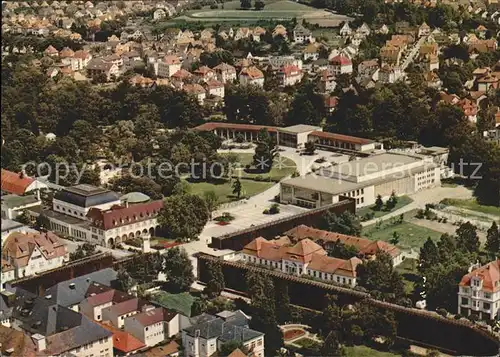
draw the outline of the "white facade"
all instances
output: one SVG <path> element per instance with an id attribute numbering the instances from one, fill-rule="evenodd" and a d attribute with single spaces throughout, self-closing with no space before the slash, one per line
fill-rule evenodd
<path id="1" fill-rule="evenodd" d="M 178 334 L 180 330 L 180 325 L 179 316 L 178 314 L 169 321 L 161 321 L 145 326 L 132 316 L 125 319 L 124 326 L 125 331 L 131 334 L 149 347 L 154 346 Z"/>
<path id="2" fill-rule="evenodd" d="M 111 306 L 111 307 L 104 308 L 100 311 L 102 311 L 102 320 L 105 321 L 110 321 L 110 322 L 114 327 L 119 328 L 123 328 L 125 323 L 125 319 L 138 313 L 138 311 L 136 310 L 127 312 L 122 314 L 118 312 Z"/>
<path id="3" fill-rule="evenodd" d="M 97 208 L 102 210 L 106 210 L 110 209 L 114 205 L 120 205 L 121 201 L 118 199 L 114 201 L 108 202 L 104 204 L 93 206 L 83 207 L 76 205 L 63 201 L 57 199 L 53 199 L 53 210 L 60 213 L 84 220 L 88 212 L 92 208 Z"/>
<path id="4" fill-rule="evenodd" d="M 472 280 L 472 286 L 460 287 L 458 294 L 458 313 L 464 315 L 470 315 L 472 311 L 479 313 L 480 319 L 491 319 L 500 318 L 500 291 L 493 293 L 484 291 L 482 288 L 481 280 L 477 279 L 476 281 Z"/>
<path id="5" fill-rule="evenodd" d="M 224 98 L 225 94 L 225 90 L 224 86 L 219 86 L 221 87 L 207 87 L 207 91 L 209 95 L 217 96 L 223 98 Z"/>
<path id="6" fill-rule="evenodd" d="M 15 220 L 18 216 L 22 214 L 24 210 L 41 205 L 41 201 L 36 200 L 38 201 L 24 204 L 17 206 L 10 206 L 6 204 L 3 201 L 1 204 L 1 218 L 4 219 L 8 219 Z"/>
<path id="7" fill-rule="evenodd" d="M 175 73 L 180 70 L 182 65 L 179 61 L 179 63 L 168 64 L 161 60 L 157 62 L 157 73 L 158 77 L 165 78 L 169 78 Z"/>
<path id="8" fill-rule="evenodd" d="M 248 76 L 244 75 L 240 75 L 240 84 L 243 85 L 254 85 L 259 87 L 263 87 L 264 83 L 264 77 L 256 78 L 251 78 Z"/>
<path id="9" fill-rule="evenodd" d="M 108 337 L 85 345 L 63 353 L 58 356 L 64 357 L 73 355 L 79 357 L 114 357 L 113 346 L 113 337 Z"/>
<path id="10" fill-rule="evenodd" d="M 105 308 L 112 306 L 113 303 L 111 301 L 100 305 L 94 306 L 90 304 L 89 304 L 87 299 L 84 299 L 79 305 L 79 311 L 83 314 L 96 321 L 102 321 L 102 310 Z"/>
<path id="11" fill-rule="evenodd" d="M 182 333 L 182 344 L 184 347 L 184 356 L 189 357 L 208 357 L 214 354 L 223 343 L 216 338 L 208 339 L 208 340 L 201 337 L 195 337 L 188 335 L 184 330 Z M 250 351 L 252 351 L 254 356 L 259 357 L 264 357 L 264 337 L 262 336 L 249 341 L 246 341 L 243 345 Z"/>

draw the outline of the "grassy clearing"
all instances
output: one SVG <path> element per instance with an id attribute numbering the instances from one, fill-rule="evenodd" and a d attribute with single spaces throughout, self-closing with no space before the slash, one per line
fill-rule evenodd
<path id="1" fill-rule="evenodd" d="M 406 249 L 422 247 L 429 236 L 434 240 L 438 240 L 442 234 L 439 232 L 423 227 L 404 221 L 400 224 L 383 223 L 381 226 L 377 227 L 377 224 L 370 225 L 363 228 L 362 235 L 373 240 L 380 240 L 389 242 L 393 236 L 393 232 L 397 232 L 399 235 L 399 242 L 396 246 Z"/>
<path id="2" fill-rule="evenodd" d="M 366 346 L 355 346 L 351 347 L 345 347 L 347 357 L 396 357 L 400 355 L 389 352 L 382 352 Z"/>
<path id="3" fill-rule="evenodd" d="M 177 294 L 174 294 L 162 291 L 153 296 L 152 300 L 157 302 L 162 305 L 168 308 L 178 311 L 183 314 L 189 317 L 191 314 L 191 307 L 195 299 L 196 298 L 186 292 Z"/>
<path id="4" fill-rule="evenodd" d="M 239 199 L 231 192 L 233 191 L 232 184 L 229 180 L 220 180 L 214 183 L 208 182 L 188 182 L 192 194 L 203 196 L 204 192 L 210 191 L 214 191 L 219 198 L 219 203 L 225 203 L 237 200 Z M 251 180 L 241 180 L 242 188 L 241 198 L 253 196 L 266 190 L 275 184 L 274 182 L 263 182 Z"/>
<path id="5" fill-rule="evenodd" d="M 256 168 L 252 165 L 253 161 L 253 154 L 249 153 L 241 153 L 237 154 L 239 161 L 239 169 L 235 172 L 233 176 L 243 178 L 264 180 L 279 181 L 284 178 L 292 174 L 296 171 L 296 165 L 294 161 L 284 157 L 280 157 L 279 159 L 275 159 L 272 169 L 269 173 L 261 173 L 256 170 Z M 249 170 L 245 171 L 245 165 L 251 165 Z"/>
<path id="6" fill-rule="evenodd" d="M 407 196 L 402 196 L 398 197 L 398 202 L 395 207 L 395 208 L 389 211 L 387 211 L 383 209 L 379 211 L 373 210 L 373 206 L 367 207 L 357 210 L 357 215 L 361 217 L 365 215 L 373 212 L 375 214 L 374 215 L 373 219 L 382 217 L 389 213 L 399 209 L 409 204 L 414 201 L 409 197 Z"/>
<path id="7" fill-rule="evenodd" d="M 475 199 L 445 199 L 440 202 L 449 206 L 453 206 L 483 213 L 498 216 L 500 219 L 500 207 L 482 205 L 478 203 Z"/>
<path id="8" fill-rule="evenodd" d="M 417 281 L 420 279 L 418 275 L 417 266 L 418 262 L 417 259 L 407 258 L 402 263 L 395 267 L 395 270 L 402 276 L 404 284 L 406 294 L 411 294 L 414 290 L 416 280 Z"/>

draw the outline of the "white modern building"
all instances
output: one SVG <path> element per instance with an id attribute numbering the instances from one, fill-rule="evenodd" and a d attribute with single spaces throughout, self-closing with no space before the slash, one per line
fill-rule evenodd
<path id="1" fill-rule="evenodd" d="M 472 267 L 469 273 L 463 277 L 459 284 L 458 299 L 458 313 L 465 316 L 476 315 L 479 319 L 490 320 L 500 320 L 500 258 L 483 266 Z"/>
<path id="2" fill-rule="evenodd" d="M 179 333 L 180 321 L 179 323 L 180 316 L 177 312 L 160 307 L 156 308 L 150 309 L 125 319 L 124 325 L 124 329 L 135 337 L 149 347 L 154 346 L 174 336 Z"/>
<path id="3" fill-rule="evenodd" d="M 357 207 L 373 205 L 378 194 L 387 199 L 393 192 L 397 195 L 411 194 L 423 189 L 441 185 L 441 168 L 433 162 L 432 158 L 416 155 L 407 155 L 391 153 L 380 154 L 321 169 L 311 174 L 282 181 L 280 196 L 281 202 L 312 208 L 325 206 L 339 201 L 340 196 L 345 196 L 355 199 Z"/>

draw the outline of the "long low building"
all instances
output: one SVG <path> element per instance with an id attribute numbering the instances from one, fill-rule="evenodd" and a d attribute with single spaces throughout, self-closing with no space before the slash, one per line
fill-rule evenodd
<path id="1" fill-rule="evenodd" d="M 311 208 L 321 207 L 338 202 L 341 195 L 356 199 L 356 207 L 361 207 L 373 205 L 378 195 L 384 198 L 389 197 L 393 192 L 397 195 L 411 194 L 423 189 L 440 185 L 440 167 L 429 157 L 391 153 L 385 153 L 337 165 L 303 176 L 292 178 L 281 182 L 280 199 L 282 203 L 288 203 Z"/>
<path id="2" fill-rule="evenodd" d="M 303 148 L 306 142 L 310 141 L 315 143 L 317 147 L 325 150 L 336 151 L 350 151 L 367 153 L 376 150 L 383 150 L 383 145 L 372 140 L 334 133 L 324 132 L 321 127 L 301 124 L 287 127 L 282 127 L 216 122 L 208 122 L 194 128 L 194 130 L 201 131 L 209 131 L 226 140 L 236 140 L 239 136 L 245 141 L 252 142 L 256 140 L 260 130 L 265 129 L 276 139 L 278 145 L 296 148 Z"/>

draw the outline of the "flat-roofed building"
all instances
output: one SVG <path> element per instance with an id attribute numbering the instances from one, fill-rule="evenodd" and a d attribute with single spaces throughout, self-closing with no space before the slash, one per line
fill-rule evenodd
<path id="1" fill-rule="evenodd" d="M 411 194 L 426 188 L 440 185 L 440 167 L 433 162 L 432 158 L 415 155 L 407 155 L 391 153 L 384 153 L 357 160 L 351 161 L 319 170 L 311 174 L 282 181 L 280 196 L 281 202 L 294 204 L 305 207 L 316 208 L 339 202 L 340 196 L 355 198 L 357 208 L 374 204 L 377 196 L 389 197 L 393 192 L 397 195 Z"/>
<path id="2" fill-rule="evenodd" d="M 302 124 L 291 126 L 283 128 L 277 128 L 278 132 L 278 145 L 286 146 L 291 147 L 298 148 L 302 148 L 308 140 L 309 135 L 313 132 L 322 131 L 321 127 Z"/>

